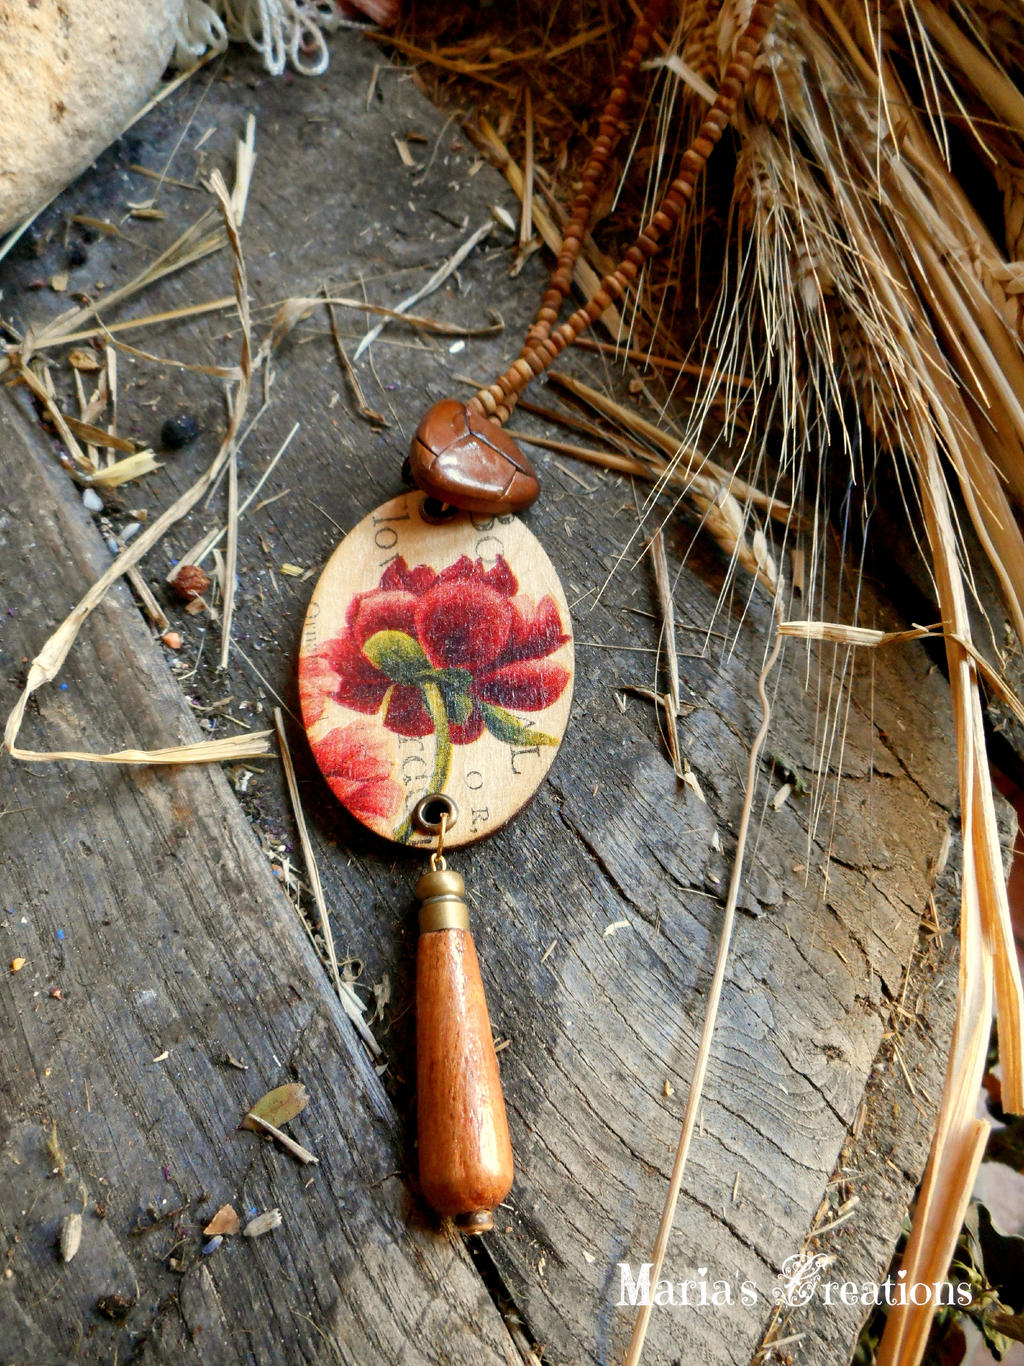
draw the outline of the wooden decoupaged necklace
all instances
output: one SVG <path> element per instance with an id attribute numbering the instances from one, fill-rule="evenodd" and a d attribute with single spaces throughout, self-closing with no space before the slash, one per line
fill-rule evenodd
<path id="1" fill-rule="evenodd" d="M 333 792 L 357 820 L 388 840 L 431 849 L 430 866 L 415 885 L 420 908 L 416 983 L 419 1176 L 425 1199 L 465 1232 L 484 1232 L 513 1184 L 512 1151 L 486 1003 L 460 874 L 446 866 L 445 851 L 482 839 L 502 827 L 527 803 L 546 774 L 567 726 L 574 670 L 569 609 L 555 569 L 531 531 L 516 517 L 537 499 L 541 487 L 530 462 L 502 428 L 525 387 L 631 286 L 677 224 L 706 160 L 736 110 L 772 15 L 772 3 L 755 3 L 716 96 L 663 199 L 619 265 L 563 324 L 557 324 L 597 196 L 605 180 L 633 79 L 649 47 L 668 0 L 649 0 L 614 80 L 550 281 L 518 357 L 504 374 L 465 403 L 448 398 L 432 406 L 417 427 L 405 473 L 415 488 L 371 512 L 343 539 L 318 580 L 305 621 L 299 663 L 302 715 L 316 760 Z"/>

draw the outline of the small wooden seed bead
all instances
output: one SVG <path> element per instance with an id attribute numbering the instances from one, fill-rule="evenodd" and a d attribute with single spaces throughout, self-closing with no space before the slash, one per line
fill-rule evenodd
<path id="1" fill-rule="evenodd" d="M 660 237 L 674 228 L 693 193 L 695 182 L 729 123 L 749 79 L 765 32 L 772 22 L 774 4 L 757 0 L 747 27 L 738 41 L 714 101 L 689 148 L 682 154 L 679 171 L 651 219 L 615 271 L 601 282 L 591 300 L 554 331 L 560 305 L 571 287 L 572 272 L 614 144 L 621 134 L 620 115 L 628 97 L 633 75 L 650 47 L 654 26 L 660 20 L 662 6 L 655 6 L 650 22 L 641 20 L 609 95 L 563 239 L 555 271 L 519 358 L 499 381 L 478 396 L 479 402 L 499 423 L 507 419 L 515 405 L 519 391 L 611 304 L 613 298 L 621 297 L 649 258 L 661 248 Z"/>
<path id="2" fill-rule="evenodd" d="M 705 126 L 710 125 L 715 128 L 721 133 L 729 122 L 728 117 L 724 110 L 717 108 L 712 108 L 705 117 L 704 122 Z"/>

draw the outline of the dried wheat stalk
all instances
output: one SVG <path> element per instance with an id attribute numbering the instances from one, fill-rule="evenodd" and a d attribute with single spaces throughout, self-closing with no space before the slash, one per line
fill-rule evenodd
<path id="1" fill-rule="evenodd" d="M 884 9 L 855 0 L 781 0 L 737 126 L 737 164 L 722 285 L 705 338 L 710 357 L 682 444 L 702 448 L 714 403 L 725 399 L 725 433 L 741 447 L 737 474 L 757 485 L 764 455 L 779 443 L 784 471 L 814 495 L 822 435 L 839 415 L 853 481 L 866 487 L 876 460 L 893 461 L 932 575 L 943 623 L 958 754 L 963 835 L 960 1004 L 935 1139 L 903 1265 L 909 1281 L 935 1282 L 945 1276 L 988 1129 L 974 1114 L 993 1010 L 998 1018 L 1005 1107 L 1015 1113 L 1024 1108 L 1024 1004 L 1005 891 L 983 727 L 980 680 L 998 678 L 973 641 L 967 607 L 973 588 L 953 505 L 954 484 L 1003 591 L 1007 616 L 1024 644 L 1024 544 L 1014 510 L 1024 508 L 1024 98 L 1006 69 L 1024 58 L 1024 9 L 1005 0 L 974 5 L 908 0 Z M 684 0 L 664 79 L 685 120 L 696 121 L 749 6 L 745 0 Z M 974 137 L 982 160 L 991 159 L 1004 198 L 1003 240 L 996 240 L 949 167 L 949 127 Z M 915 1366 L 924 1350 L 933 1308 L 909 1306 L 892 1309 L 878 1360 L 882 1366 Z M 726 376 L 739 373 L 752 378 L 754 402 Z M 812 545 L 809 598 L 822 571 Z"/>

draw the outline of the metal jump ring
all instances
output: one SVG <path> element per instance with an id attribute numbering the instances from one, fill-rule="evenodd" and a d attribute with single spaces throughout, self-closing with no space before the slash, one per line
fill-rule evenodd
<path id="1" fill-rule="evenodd" d="M 418 801 L 412 812 L 412 822 L 424 833 L 435 836 L 442 834 L 442 828 L 449 831 L 456 825 L 459 813 L 457 803 L 447 793 L 435 792 L 426 795 Z M 436 819 L 430 818 L 436 815 Z"/>

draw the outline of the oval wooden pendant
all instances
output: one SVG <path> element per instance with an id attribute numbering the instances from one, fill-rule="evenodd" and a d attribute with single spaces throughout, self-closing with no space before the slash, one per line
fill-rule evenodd
<path id="1" fill-rule="evenodd" d="M 570 707 L 574 665 L 569 610 L 553 564 L 529 529 L 513 515 L 487 516 L 461 512 L 439 522 L 427 518 L 431 504 L 419 490 L 392 499 L 362 520 L 343 540 L 321 574 L 306 615 L 299 662 L 299 688 L 304 723 L 317 761 L 335 795 L 359 821 L 387 839 L 426 847 L 435 841 L 412 823 L 413 809 L 425 795 L 442 791 L 455 801 L 460 815 L 445 840 L 447 848 L 479 840 L 507 822 L 529 800 L 546 773 L 564 733 Z"/>

